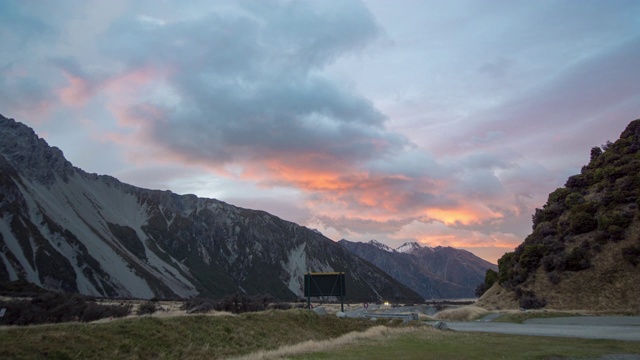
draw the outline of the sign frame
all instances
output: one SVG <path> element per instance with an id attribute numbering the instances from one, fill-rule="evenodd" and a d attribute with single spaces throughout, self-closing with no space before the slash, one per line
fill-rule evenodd
<path id="1" fill-rule="evenodd" d="M 315 272 L 317 273 L 308 272 L 304 274 L 304 294 L 307 298 L 307 305 L 308 309 L 311 309 L 311 297 L 333 296 L 340 297 L 341 301 L 341 311 L 344 312 L 344 297 L 346 294 L 346 289 L 345 272 Z"/>

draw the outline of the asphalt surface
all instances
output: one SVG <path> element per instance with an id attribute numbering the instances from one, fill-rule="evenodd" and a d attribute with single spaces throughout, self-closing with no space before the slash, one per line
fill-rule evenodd
<path id="1" fill-rule="evenodd" d="M 445 321 L 449 329 L 456 331 L 471 332 L 482 332 L 536 336 L 567 337 L 591 339 L 603 339 L 633 341 L 640 341 L 640 317 L 616 316 L 582 316 L 577 317 L 534 319 L 527 320 L 522 324 L 505 323 L 481 321 L 469 322 L 455 322 Z"/>
<path id="2" fill-rule="evenodd" d="M 479 321 L 469 322 L 444 321 L 449 329 L 456 331 L 469 332 L 482 332 L 534 336 L 566 337 L 573 338 L 619 340 L 628 341 L 640 341 L 640 316 L 585 316 L 529 319 L 522 324 L 495 322 L 492 321 L 501 314 L 490 314 Z M 368 309 L 360 308 L 345 312 L 347 317 L 364 317 L 366 313 L 381 311 L 386 314 L 418 310 L 411 308 L 387 308 L 371 304 Z"/>

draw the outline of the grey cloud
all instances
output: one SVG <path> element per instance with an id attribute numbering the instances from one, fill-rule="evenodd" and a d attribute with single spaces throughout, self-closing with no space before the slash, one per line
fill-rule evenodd
<path id="1" fill-rule="evenodd" d="M 22 5 L 15 1 L 2 1 L 0 4 L 0 21 L 3 29 L 0 33 L 0 40 L 3 45 L 4 51 L 8 51 L 6 47 L 10 45 L 19 46 L 24 46 L 29 43 L 34 42 L 42 42 L 55 36 L 56 30 L 41 19 L 26 12 Z"/>
<path id="2" fill-rule="evenodd" d="M 102 40 L 105 53 L 117 60 L 124 60 L 129 67 L 151 66 L 168 67 L 171 73 L 169 81 L 181 100 L 180 109 L 170 108 L 160 102 L 150 103 L 168 114 L 162 122 L 148 118 L 149 133 L 155 141 L 188 157 L 219 164 L 231 161 L 263 160 L 276 156 L 296 162 L 296 155 L 312 155 L 298 158 L 318 159 L 318 167 L 330 162 L 350 164 L 367 161 L 401 149 L 410 143 L 403 136 L 384 130 L 386 117 L 376 109 L 370 101 L 345 89 L 321 75 L 322 68 L 337 57 L 361 48 L 377 36 L 378 29 L 371 14 L 358 2 L 336 2 L 332 8 L 329 4 L 292 1 L 272 4 L 267 8 L 262 1 L 245 3 L 244 9 L 250 16 L 239 13 L 232 15 L 209 14 L 191 22 L 156 24 L 134 18 L 117 21 Z M 139 116 L 146 104 L 139 108 L 134 107 L 129 110 Z"/>
<path id="3" fill-rule="evenodd" d="M 387 234 L 399 231 L 403 226 L 408 224 L 417 219 L 415 218 L 404 218 L 400 220 L 377 221 L 369 219 L 340 217 L 330 217 L 320 216 L 316 218 L 321 221 L 320 222 L 328 224 L 343 234 L 353 233 L 366 234 L 374 231 L 380 234 Z"/>
<path id="4" fill-rule="evenodd" d="M 494 131 L 499 129 L 509 135 L 525 138 L 539 135 L 553 129 L 557 130 L 573 127 L 580 123 L 587 124 L 596 116 L 607 110 L 616 108 L 630 101 L 637 102 L 640 91 L 640 74 L 637 70 L 637 66 L 640 62 L 640 36 L 633 38 L 610 47 L 573 65 L 548 83 L 525 94 L 496 109 L 491 109 L 491 115 L 486 115 L 485 121 L 473 130 L 473 136 Z M 633 119 L 622 119 L 627 122 Z"/>
<path id="5" fill-rule="evenodd" d="M 484 169 L 474 169 L 476 170 L 465 171 L 456 178 L 456 183 L 449 189 L 461 195 L 468 199 L 474 199 L 489 200 L 499 198 L 500 196 L 505 194 L 506 190 L 500 181 L 490 170 Z"/>

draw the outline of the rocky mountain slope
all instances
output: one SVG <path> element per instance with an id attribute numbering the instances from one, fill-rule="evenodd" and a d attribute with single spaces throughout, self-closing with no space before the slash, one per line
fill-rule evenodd
<path id="1" fill-rule="evenodd" d="M 589 164 L 583 167 L 581 173 L 570 177 L 564 186 L 551 193 L 546 204 L 533 215 L 533 231 L 514 252 L 505 254 L 499 261 L 498 285 L 494 285 L 479 301 L 479 305 L 487 307 L 523 307 L 532 308 L 545 306 L 558 309 L 610 310 L 640 313 L 640 218 L 640 119 L 629 124 L 616 142 L 592 148 Z"/>
<path id="2" fill-rule="evenodd" d="M 23 279 L 48 289 L 107 297 L 170 298 L 200 296 L 218 296 L 238 291 L 250 294 L 268 293 L 284 300 L 303 296 L 303 273 L 310 271 L 344 271 L 347 275 L 347 299 L 372 301 L 379 299 L 418 301 L 421 297 L 369 263 L 352 254 L 336 243 L 314 231 L 263 212 L 240 208 L 212 199 L 199 198 L 193 195 L 178 195 L 168 191 L 147 190 L 122 183 L 113 177 L 89 174 L 71 165 L 57 148 L 51 147 L 28 127 L 11 119 L 0 116 L 0 281 Z"/>
<path id="3" fill-rule="evenodd" d="M 347 249 L 362 258 L 372 263 L 405 285 L 415 290 L 426 299 L 475 298 L 475 289 L 484 279 L 487 269 L 497 270 L 496 266 L 464 250 L 447 247 L 424 247 L 414 242 L 404 244 L 397 249 L 393 249 L 372 239 L 369 243 L 351 242 L 343 239 L 338 243 Z"/>

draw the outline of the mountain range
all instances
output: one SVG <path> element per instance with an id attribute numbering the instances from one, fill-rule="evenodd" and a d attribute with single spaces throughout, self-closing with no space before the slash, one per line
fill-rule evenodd
<path id="1" fill-rule="evenodd" d="M 50 146 L 25 124 L 0 116 L 0 283 L 22 279 L 50 290 L 78 293 L 102 297 L 166 298 L 217 297 L 237 292 L 253 295 L 267 293 L 281 299 L 294 299 L 303 296 L 303 273 L 343 271 L 347 274 L 347 301 L 421 301 L 425 298 L 471 297 L 487 269 L 496 267 L 465 251 L 440 247 L 432 248 L 409 242 L 395 250 L 375 241 L 368 243 L 334 242 L 316 231 L 281 219 L 265 212 L 237 207 L 218 200 L 141 188 L 126 184 L 113 177 L 88 173 L 72 165 L 58 148 Z"/>
<path id="2" fill-rule="evenodd" d="M 338 243 L 360 257 L 375 265 L 403 284 L 413 289 L 426 299 L 474 298 L 477 285 L 483 282 L 487 269 L 497 270 L 497 266 L 482 259 L 467 251 L 450 247 L 430 247 L 422 246 L 416 242 L 408 242 L 395 249 L 389 247 L 375 240 L 365 243 L 348 241 L 343 239 Z"/>

